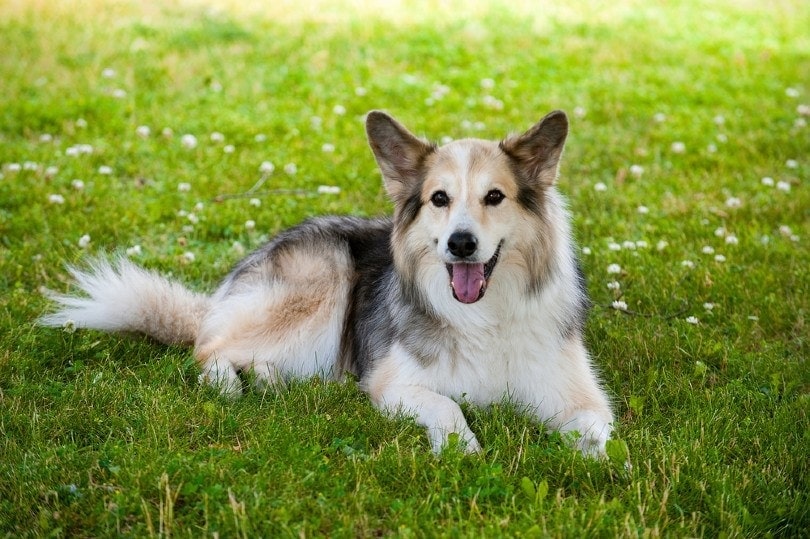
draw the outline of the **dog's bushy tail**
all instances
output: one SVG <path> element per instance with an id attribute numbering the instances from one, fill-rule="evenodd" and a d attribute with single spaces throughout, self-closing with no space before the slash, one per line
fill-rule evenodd
<path id="1" fill-rule="evenodd" d="M 167 344 L 193 344 L 203 316 L 209 307 L 209 297 L 192 291 L 156 273 L 141 268 L 124 258 L 119 258 L 112 262 L 101 259 L 92 260 L 85 271 L 72 266 L 68 268 L 83 295 L 65 295 L 53 293 L 48 295 L 59 306 L 56 311 L 39 319 L 39 324 L 53 327 L 70 326 L 113 332 L 135 332 L 145 334 Z"/>

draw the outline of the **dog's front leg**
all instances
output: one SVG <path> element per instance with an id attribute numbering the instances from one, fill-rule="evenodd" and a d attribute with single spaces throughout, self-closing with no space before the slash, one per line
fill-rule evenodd
<path id="1" fill-rule="evenodd" d="M 463 450 L 469 453 L 480 451 L 480 446 L 474 434 L 469 427 L 458 403 L 447 397 L 420 386 L 410 385 L 397 385 L 391 384 L 378 394 L 372 394 L 372 400 L 379 409 L 389 414 L 404 413 L 415 417 L 417 423 L 426 428 L 433 452 L 438 454 L 448 443 L 451 434 L 457 434 Z"/>
<path id="2" fill-rule="evenodd" d="M 403 413 L 414 417 L 418 424 L 426 428 L 433 452 L 438 454 L 448 444 L 451 434 L 457 434 L 463 450 L 469 453 L 479 452 L 480 445 L 470 428 L 457 402 L 426 387 L 411 382 L 403 376 L 398 363 L 389 357 L 380 361 L 367 377 L 363 384 L 372 401 L 378 409 L 389 414 Z"/>

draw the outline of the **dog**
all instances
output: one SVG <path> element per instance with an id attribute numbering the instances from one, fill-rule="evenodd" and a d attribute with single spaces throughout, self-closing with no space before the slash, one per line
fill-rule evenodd
<path id="1" fill-rule="evenodd" d="M 584 455 L 604 455 L 614 420 L 609 400 L 602 388 L 583 341 L 583 327 L 589 306 L 584 279 L 576 254 L 567 207 L 555 184 L 568 130 L 566 113 L 553 111 L 523 134 L 496 142 L 467 138 L 439 146 L 419 138 L 385 112 L 373 111 L 366 115 L 367 137 L 394 207 L 393 218 L 318 217 L 282 232 L 237 263 L 212 295 L 202 295 L 124 259 L 90 261 L 88 269 L 69 268 L 82 295 L 51 295 L 59 309 L 39 319 L 42 325 L 143 333 L 164 343 L 193 345 L 202 380 L 217 387 L 224 395 L 238 395 L 243 389 L 241 374 L 252 370 L 256 383 L 267 384 L 315 376 L 341 380 L 349 372 L 381 412 L 410 414 L 426 429 L 432 450 L 438 453 L 455 439 L 469 453 L 481 448 L 458 403 L 484 406 L 508 399 L 548 427 L 568 434 Z"/>

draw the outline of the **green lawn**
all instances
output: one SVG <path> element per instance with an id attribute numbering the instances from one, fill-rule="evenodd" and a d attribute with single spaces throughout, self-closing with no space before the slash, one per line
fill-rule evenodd
<path id="1" fill-rule="evenodd" d="M 805 0 L 644 2 L 640 0 L 561 2 L 547 7 L 536 2 L 382 2 L 367 10 L 360 1 L 274 2 L 264 10 L 234 1 L 35 1 L 0 4 L 0 534 L 15 536 L 383 536 L 424 537 L 807 536 L 810 532 L 810 328 L 810 9 Z M 310 216 L 333 212 L 370 216 L 390 212 L 361 124 L 365 112 L 384 108 L 416 132 L 438 140 L 471 136 L 496 139 L 528 127 L 548 111 L 568 110 L 572 126 L 559 185 L 569 199 L 594 305 L 586 336 L 619 415 L 617 454 L 626 442 L 633 469 L 625 470 L 622 457 L 602 462 L 584 459 L 508 405 L 466 411 L 485 450 L 480 456 L 431 455 L 425 435 L 411 420 L 381 417 L 355 385 L 309 381 L 232 402 L 199 385 L 191 352 L 136 338 L 38 328 L 33 321 L 49 308 L 42 289 L 69 290 L 65 265 L 95 254 L 127 253 L 142 265 L 169 273 L 198 290 L 210 290 L 238 258 L 280 230 Z"/>

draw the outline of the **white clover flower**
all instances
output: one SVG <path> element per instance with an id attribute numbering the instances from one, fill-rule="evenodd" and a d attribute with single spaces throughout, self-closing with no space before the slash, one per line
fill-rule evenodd
<path id="1" fill-rule="evenodd" d="M 195 211 L 200 212 L 204 209 L 204 203 L 200 201 L 198 201 L 195 205 L 194 207 Z"/>
<path id="2" fill-rule="evenodd" d="M 779 231 L 782 236 L 789 236 L 793 233 L 790 227 L 786 225 L 782 225 L 779 227 Z"/>
<path id="3" fill-rule="evenodd" d="M 63 196 L 60 194 L 49 194 L 48 199 L 49 203 L 54 204 L 64 204 L 65 200 Z"/>
<path id="4" fill-rule="evenodd" d="M 482 131 L 486 129 L 486 124 L 482 121 L 478 121 L 473 123 L 473 128 L 478 131 Z"/>
<path id="5" fill-rule="evenodd" d="M 141 125 L 136 128 L 136 133 L 139 137 L 144 138 L 148 138 L 151 134 L 151 130 L 149 126 L 143 125 Z"/>
<path id="6" fill-rule="evenodd" d="M 261 206 L 261 200 L 258 198 L 252 198 L 249 200 L 249 204 L 250 206 L 259 207 Z"/>
<path id="7" fill-rule="evenodd" d="M 322 146 L 322 152 L 327 153 L 332 153 L 336 150 L 334 144 L 330 143 L 324 143 Z"/>
<path id="8" fill-rule="evenodd" d="M 340 187 L 334 186 L 320 185 L 317 189 L 317 194 L 339 194 L 341 191 Z"/>
<path id="9" fill-rule="evenodd" d="M 707 302 L 703 304 L 704 309 L 707 311 L 711 311 L 713 310 L 715 305 L 713 303 Z"/>
<path id="10" fill-rule="evenodd" d="M 441 137 L 440 142 L 443 146 L 444 145 L 448 144 L 454 140 L 453 137 L 451 137 L 446 135 Z"/>
<path id="11" fill-rule="evenodd" d="M 44 172 L 46 176 L 50 178 L 56 175 L 59 171 L 58 167 L 54 166 L 48 166 L 45 170 Z"/>
<path id="12" fill-rule="evenodd" d="M 583 255 L 587 256 L 592 254 L 592 252 L 590 248 L 588 247 L 582 247 L 581 251 Z"/>
<path id="13" fill-rule="evenodd" d="M 187 251 L 183 253 L 182 257 L 185 262 L 190 262 L 188 263 L 194 262 L 196 258 L 194 253 L 190 251 Z"/>
<path id="14" fill-rule="evenodd" d="M 289 175 L 294 175 L 298 172 L 297 165 L 294 163 L 289 163 L 284 166 L 284 172 Z"/>
<path id="15" fill-rule="evenodd" d="M 721 133 L 716 136 L 717 141 L 721 143 L 726 143 L 728 140 L 728 136 L 726 135 L 727 134 Z"/>
<path id="16" fill-rule="evenodd" d="M 102 175 L 110 175 L 113 173 L 113 169 L 109 166 L 103 165 L 98 168 L 98 173 Z"/>
<path id="17" fill-rule="evenodd" d="M 74 333 L 76 330 L 76 325 L 75 321 L 71 319 L 66 319 L 62 326 L 63 330 L 67 333 Z"/>
<path id="18" fill-rule="evenodd" d="M 794 159 L 788 159 L 785 164 L 786 167 L 789 168 L 793 169 L 798 168 L 798 161 Z"/>
<path id="19" fill-rule="evenodd" d="M 198 141 L 195 135 L 189 134 L 184 134 L 181 138 L 181 144 L 184 148 L 189 149 L 194 149 L 198 145 Z"/>
<path id="20" fill-rule="evenodd" d="M 693 261 L 689 260 L 684 260 L 681 262 L 681 266 L 689 269 L 693 269 L 695 268 L 695 264 Z"/>
<path id="21" fill-rule="evenodd" d="M 714 123 L 719 126 L 723 125 L 725 122 L 725 118 L 723 115 L 717 114 L 713 119 Z"/>
<path id="22" fill-rule="evenodd" d="M 594 185 L 594 190 L 598 192 L 604 192 L 608 189 L 607 188 L 606 184 L 602 182 L 599 182 Z"/>
<path id="23" fill-rule="evenodd" d="M 191 184 L 188 182 L 182 182 L 178 183 L 177 188 L 179 192 L 189 192 L 191 189 Z"/>
<path id="24" fill-rule="evenodd" d="M 482 98 L 483 105 L 491 109 L 496 110 L 503 110 L 504 104 L 502 100 L 498 99 L 491 95 L 487 95 Z"/>
<path id="25" fill-rule="evenodd" d="M 275 167 L 273 163 L 269 161 L 263 161 L 259 167 L 259 171 L 264 174 L 271 174 L 275 169 Z"/>
<path id="26" fill-rule="evenodd" d="M 211 141 L 211 142 L 218 143 L 224 142 L 225 138 L 224 134 L 215 131 L 211 133 L 209 137 Z"/>
<path id="27" fill-rule="evenodd" d="M 480 81 L 480 85 L 482 89 L 489 90 L 493 89 L 495 87 L 495 83 L 494 79 L 490 78 L 485 78 Z"/>
<path id="28" fill-rule="evenodd" d="M 608 249 L 611 251 L 619 251 L 623 248 L 622 247 L 621 245 L 615 242 L 610 242 L 608 245 Z"/>
<path id="29" fill-rule="evenodd" d="M 719 227 L 715 229 L 714 234 L 717 237 L 724 237 L 726 234 L 726 229 L 723 227 Z"/>
<path id="30" fill-rule="evenodd" d="M 117 88 L 113 90 L 112 89 L 111 96 L 117 99 L 122 99 L 126 97 L 128 93 L 124 90 L 119 88 Z"/>
<path id="31" fill-rule="evenodd" d="M 137 244 L 133 246 L 126 249 L 126 254 L 128 257 L 139 256 L 142 254 L 142 250 L 141 245 Z"/>
<path id="32" fill-rule="evenodd" d="M 585 108 L 581 106 L 578 106 L 574 108 L 573 113 L 574 117 L 579 118 L 583 118 L 586 116 L 587 112 Z"/>
<path id="33" fill-rule="evenodd" d="M 40 135 L 39 140 L 40 142 L 45 143 L 51 142 L 53 140 L 53 136 L 51 134 L 45 133 Z"/>
<path id="34" fill-rule="evenodd" d="M 607 273 L 610 274 L 619 274 L 623 271 L 622 270 L 621 266 L 618 264 L 612 263 L 614 264 L 610 264 L 607 268 Z"/>
<path id="35" fill-rule="evenodd" d="M 612 281 L 607 283 L 607 288 L 611 290 L 618 290 L 622 287 L 618 281 Z"/>
<path id="36" fill-rule="evenodd" d="M 624 241 L 622 244 L 622 248 L 630 250 L 635 250 L 636 246 L 635 242 L 631 241 L 627 240 L 629 241 Z"/>
<path id="37" fill-rule="evenodd" d="M 192 224 L 196 224 L 200 221 L 199 220 L 198 216 L 194 213 L 188 213 L 186 217 Z"/>
<path id="38" fill-rule="evenodd" d="M 36 171 L 39 169 L 39 165 L 37 163 L 30 161 L 25 161 L 23 164 L 23 170 L 30 171 Z"/>
<path id="39" fill-rule="evenodd" d="M 685 321 L 690 324 L 695 325 L 699 324 L 699 320 L 697 317 L 693 316 L 690 316 L 686 318 Z"/>
<path id="40" fill-rule="evenodd" d="M 658 123 L 662 123 L 666 121 L 667 117 L 664 113 L 661 112 L 657 113 L 653 116 L 654 121 Z"/>
<path id="41" fill-rule="evenodd" d="M 807 122 L 804 117 L 800 117 L 795 119 L 794 123 L 794 127 L 798 129 L 802 129 L 806 127 L 807 127 Z"/>
<path id="42" fill-rule="evenodd" d="M 799 104 L 796 109 L 797 113 L 801 116 L 810 116 L 810 105 L 804 104 Z"/>
<path id="43" fill-rule="evenodd" d="M 332 110 L 334 114 L 339 115 L 345 115 L 347 111 L 346 112 L 346 108 L 342 105 L 339 105 L 339 104 L 334 106 Z"/>
<path id="44" fill-rule="evenodd" d="M 220 93 L 223 89 L 223 85 L 218 81 L 212 81 L 209 86 L 210 90 L 216 93 Z"/>
<path id="45" fill-rule="evenodd" d="M 711 143 L 707 146 L 707 151 L 710 153 L 716 153 L 717 151 L 717 147 L 715 144 Z"/>
<path id="46" fill-rule="evenodd" d="M 365 87 L 359 86 L 355 88 L 355 95 L 361 97 L 366 96 L 367 94 L 367 90 Z"/>
<path id="47" fill-rule="evenodd" d="M 255 229 L 256 224 L 254 220 L 247 220 L 244 225 L 246 229 L 250 231 Z"/>
<path id="48" fill-rule="evenodd" d="M 92 240 L 88 234 L 83 234 L 78 241 L 78 246 L 83 249 L 87 248 Z"/>
<path id="49" fill-rule="evenodd" d="M 163 137 L 168 139 L 173 137 L 174 133 L 172 129 L 169 127 L 165 127 L 161 130 L 161 134 Z"/>
<path id="50" fill-rule="evenodd" d="M 635 242 L 635 247 L 639 249 L 644 249 L 648 248 L 648 243 L 644 240 L 639 240 Z"/>
<path id="51" fill-rule="evenodd" d="M 800 93 L 798 89 L 792 87 L 788 87 L 785 91 L 786 96 L 793 98 L 795 98 L 799 97 Z"/>
<path id="52" fill-rule="evenodd" d="M 762 245 L 767 245 L 769 244 L 771 239 L 769 235 L 763 235 L 762 237 L 761 235 L 760 241 Z"/>
<path id="53" fill-rule="evenodd" d="M 65 155 L 72 157 L 78 156 L 80 153 L 79 148 L 75 146 L 72 146 L 65 149 Z"/>
<path id="54" fill-rule="evenodd" d="M 240 256 L 244 255 L 245 251 L 245 249 L 243 245 L 238 241 L 234 241 L 231 247 L 231 250 L 239 256 Z"/>
<path id="55" fill-rule="evenodd" d="M 317 130 L 321 128 L 322 126 L 323 121 L 321 117 L 319 116 L 311 116 L 310 121 L 312 128 Z"/>
<path id="56" fill-rule="evenodd" d="M 714 258 L 715 261 L 719 263 L 723 263 L 726 261 L 726 257 L 724 255 L 720 254 L 716 254 Z"/>
<path id="57" fill-rule="evenodd" d="M 677 154 L 681 154 L 685 153 L 686 149 L 686 144 L 680 141 L 672 142 L 671 149 L 672 152 Z"/>
<path id="58" fill-rule="evenodd" d="M 101 74 L 103 78 L 114 78 L 116 75 L 116 71 L 113 69 L 108 67 L 108 68 L 103 69 Z"/>
<path id="59" fill-rule="evenodd" d="M 662 251 L 666 249 L 669 245 L 669 243 L 665 240 L 659 240 L 656 245 L 656 250 L 658 251 Z"/>
<path id="60" fill-rule="evenodd" d="M 235 146 L 230 144 L 223 146 L 223 152 L 227 154 L 235 153 L 234 152 L 235 150 Z"/>
<path id="61" fill-rule="evenodd" d="M 82 118 L 78 118 L 75 122 L 75 126 L 79 128 L 85 128 L 89 125 L 88 124 L 86 120 Z"/>
<path id="62" fill-rule="evenodd" d="M 785 181 L 778 181 L 776 187 L 777 189 L 784 192 L 790 192 L 791 188 L 791 184 Z"/>
<path id="63" fill-rule="evenodd" d="M 726 235 L 725 242 L 726 244 L 731 245 L 737 245 L 739 242 L 738 238 L 735 235 L 731 234 L 727 236 Z"/>
<path id="64" fill-rule="evenodd" d="M 78 144 L 77 147 L 80 153 L 83 154 L 91 154 L 95 151 L 94 150 L 93 146 L 89 144 Z"/>
<path id="65" fill-rule="evenodd" d="M 254 137 L 255 142 L 260 142 L 258 143 L 265 142 L 267 139 L 267 135 L 262 133 L 258 133 L 260 134 L 256 134 Z"/>
<path id="66" fill-rule="evenodd" d="M 22 170 L 22 166 L 18 163 L 8 163 L 6 166 L 6 170 L 9 172 L 18 172 Z"/>
<path id="67" fill-rule="evenodd" d="M 85 185 L 83 181 L 79 179 L 73 179 L 71 183 L 71 186 L 76 190 L 80 191 L 84 189 Z"/>
<path id="68" fill-rule="evenodd" d="M 182 226 L 182 231 L 185 233 L 191 233 L 194 231 L 194 227 L 191 225 L 186 225 Z"/>
<path id="69" fill-rule="evenodd" d="M 800 241 L 800 237 L 798 235 L 794 234 L 793 233 L 790 237 L 790 240 L 794 242 L 798 242 Z"/>
<path id="70" fill-rule="evenodd" d="M 736 197 L 730 197 L 726 200 L 725 205 L 730 208 L 738 208 L 742 206 L 742 202 L 740 198 Z"/>
<path id="71" fill-rule="evenodd" d="M 627 310 L 627 303 L 623 301 L 618 300 L 611 302 L 611 307 L 616 310 L 625 311 Z"/>
<path id="72" fill-rule="evenodd" d="M 188 213 L 186 210 L 182 209 L 177 211 L 177 216 L 185 218 L 188 214 Z"/>
<path id="73" fill-rule="evenodd" d="M 644 215 L 649 213 L 649 208 L 646 206 L 642 205 L 637 207 L 637 213 Z"/>
<path id="74" fill-rule="evenodd" d="M 775 185 L 773 178 L 769 177 L 763 177 L 761 180 L 762 185 L 771 187 Z"/>
<path id="75" fill-rule="evenodd" d="M 634 164 L 635 165 L 631 165 L 629 171 L 631 175 L 637 178 L 639 178 L 643 175 L 644 171 L 644 167 L 640 165 Z"/>
<path id="76" fill-rule="evenodd" d="M 715 251 L 713 247 L 709 246 L 704 246 L 701 250 L 703 254 L 714 254 Z"/>

